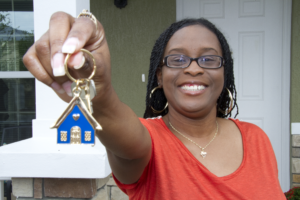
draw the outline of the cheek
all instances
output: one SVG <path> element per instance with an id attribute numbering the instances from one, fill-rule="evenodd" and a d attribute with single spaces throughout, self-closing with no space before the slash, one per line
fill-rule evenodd
<path id="1" fill-rule="evenodd" d="M 176 92 L 176 82 L 178 78 L 179 74 L 180 73 L 178 69 L 177 70 L 167 69 L 163 69 L 162 72 L 162 84 L 165 96 L 168 100 L 172 102 L 172 99 L 174 99 L 174 96 Z"/>
<path id="2" fill-rule="evenodd" d="M 177 78 L 179 73 L 177 72 L 180 70 L 174 70 L 167 68 L 163 67 L 162 72 L 162 84 L 167 87 L 169 87 L 167 86 L 171 83 L 174 83 L 175 82 Z"/>
<path id="3" fill-rule="evenodd" d="M 224 67 L 222 67 L 218 69 L 215 71 L 215 76 L 219 78 L 217 79 L 224 80 Z"/>
<path id="4" fill-rule="evenodd" d="M 220 83 L 220 85 L 221 83 L 223 87 L 224 83 L 224 70 L 223 67 L 220 74 L 219 72 L 219 76 L 218 79 Z"/>
<path id="5" fill-rule="evenodd" d="M 221 75 L 220 79 L 222 82 L 223 87 L 224 86 L 225 80 L 224 67 L 222 67 L 221 70 L 220 77 Z"/>
<path id="6" fill-rule="evenodd" d="M 212 75 L 213 79 L 213 81 L 215 84 L 216 89 L 218 94 L 221 94 L 222 91 L 224 86 L 224 69 L 222 68 L 221 67 L 220 71 L 216 71 L 218 72 Z"/>

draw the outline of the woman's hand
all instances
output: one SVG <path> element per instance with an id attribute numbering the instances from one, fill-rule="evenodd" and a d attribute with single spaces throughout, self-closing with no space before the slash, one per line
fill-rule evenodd
<path id="1" fill-rule="evenodd" d="M 58 12 L 53 14 L 50 20 L 49 30 L 37 41 L 32 45 L 24 56 L 23 61 L 28 70 L 40 81 L 49 86 L 57 93 L 60 98 L 67 102 L 70 101 L 72 93 L 71 90 L 71 82 L 65 74 L 64 65 L 64 61 L 67 53 L 73 54 L 68 61 L 69 71 L 75 79 L 80 78 L 86 78 L 92 73 L 93 67 L 91 59 L 89 56 L 84 56 L 80 49 L 84 48 L 90 51 L 93 55 L 96 61 L 97 68 L 96 73 L 93 79 L 95 83 L 97 91 L 97 97 L 104 97 L 104 91 L 111 89 L 110 64 L 110 55 L 103 27 L 100 22 L 97 21 L 97 27 L 95 24 L 89 17 L 83 17 L 75 18 L 68 14 L 62 12 Z"/>
<path id="2" fill-rule="evenodd" d="M 126 105 L 120 101 L 111 84 L 110 61 L 110 55 L 103 28 L 101 24 L 97 21 L 97 28 L 93 21 L 86 17 L 75 18 L 63 12 L 57 12 L 51 17 L 49 30 L 36 42 L 32 45 L 23 58 L 24 63 L 28 70 L 39 80 L 52 88 L 58 95 L 62 99 L 67 102 L 71 100 L 71 82 L 65 74 L 64 63 L 66 53 L 73 53 L 68 62 L 70 74 L 75 78 L 89 77 L 93 70 L 93 66 L 89 56 L 84 57 L 80 49 L 84 48 L 90 51 L 93 55 L 96 61 L 97 68 L 96 73 L 93 79 L 96 85 L 97 95 L 93 100 L 94 117 L 102 126 L 103 130 L 96 133 L 98 137 L 106 148 L 111 167 L 114 173 L 122 183 L 134 183 L 139 179 L 145 167 L 148 163 L 151 155 L 151 139 L 147 129 L 141 123 L 133 111 Z"/>

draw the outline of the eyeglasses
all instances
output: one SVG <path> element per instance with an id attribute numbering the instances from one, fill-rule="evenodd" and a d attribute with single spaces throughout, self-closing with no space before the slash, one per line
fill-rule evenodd
<path id="1" fill-rule="evenodd" d="M 223 64 L 224 60 L 222 57 L 214 55 L 207 55 L 196 58 L 192 58 L 187 56 L 178 54 L 173 54 L 175 55 L 169 55 L 164 58 L 163 63 L 167 66 L 171 68 L 186 68 L 190 65 L 192 61 L 196 61 L 198 63 L 199 67 L 209 69 L 215 69 L 220 68 Z"/>

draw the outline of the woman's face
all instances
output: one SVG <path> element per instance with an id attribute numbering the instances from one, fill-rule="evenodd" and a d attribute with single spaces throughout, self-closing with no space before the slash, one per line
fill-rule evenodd
<path id="1" fill-rule="evenodd" d="M 204 69 L 198 66 L 197 62 L 193 61 L 188 68 L 178 69 L 170 68 L 165 65 L 157 71 L 157 76 L 159 84 L 163 87 L 164 92 L 169 104 L 169 112 L 175 111 L 191 118 L 196 118 L 213 112 L 216 116 L 216 102 L 223 88 L 224 80 L 224 67 L 216 69 Z M 173 54 L 180 54 L 195 58 L 206 55 L 215 55 L 222 56 L 221 46 L 215 34 L 203 26 L 197 25 L 190 25 L 179 30 L 172 36 L 167 45 L 164 53 L 164 57 Z M 198 86 L 196 91 L 191 89 L 192 86 Z"/>

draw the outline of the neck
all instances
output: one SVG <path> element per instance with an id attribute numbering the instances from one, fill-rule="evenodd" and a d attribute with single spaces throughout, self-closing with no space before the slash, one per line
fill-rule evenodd
<path id="1" fill-rule="evenodd" d="M 175 112 L 174 113 L 172 109 L 169 109 L 169 113 L 163 117 L 163 119 L 165 123 L 174 134 L 174 129 L 173 131 L 171 126 L 170 128 L 169 122 L 180 132 L 188 136 L 195 138 L 204 138 L 210 136 L 215 133 L 216 129 L 216 123 L 217 119 L 215 110 L 213 110 L 207 115 L 203 117 L 191 118 L 180 114 Z"/>

